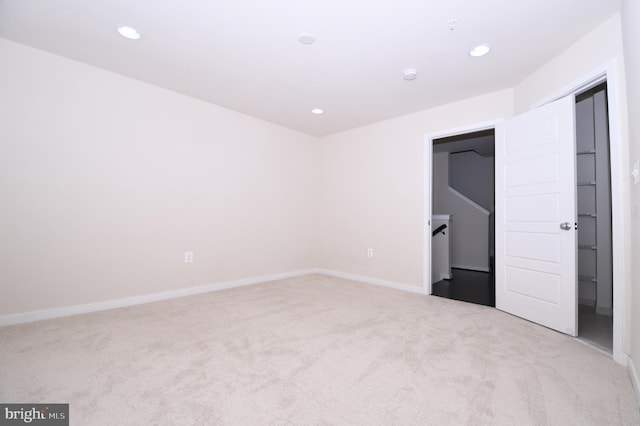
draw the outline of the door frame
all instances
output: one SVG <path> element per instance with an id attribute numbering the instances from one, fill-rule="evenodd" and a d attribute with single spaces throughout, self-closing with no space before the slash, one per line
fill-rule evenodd
<path id="1" fill-rule="evenodd" d="M 627 357 L 624 351 L 624 338 L 625 286 L 627 281 L 630 249 L 627 229 L 628 222 L 625 218 L 625 211 L 628 211 L 628 201 L 624 196 L 628 188 L 627 174 L 625 164 L 625 154 L 629 152 L 628 141 L 623 136 L 620 82 L 615 59 L 605 64 L 547 96 L 531 105 L 531 110 L 566 96 L 580 94 L 604 82 L 607 82 L 607 99 L 609 134 L 609 145 L 611 184 L 612 232 L 613 306 L 613 337 L 612 356 L 615 361 L 623 365 L 627 366 Z"/>
<path id="2" fill-rule="evenodd" d="M 625 283 L 627 282 L 630 253 L 629 239 L 627 237 L 628 220 L 625 219 L 625 213 L 628 209 L 628 201 L 624 196 L 629 187 L 626 179 L 625 154 L 629 152 L 628 142 L 623 136 L 620 78 L 618 74 L 615 60 L 611 60 L 531 105 L 533 109 L 566 96 L 579 94 L 607 81 L 607 94 L 609 129 L 609 143 L 611 174 L 612 232 L 613 266 L 613 336 L 612 359 L 618 363 L 626 366 L 628 359 L 623 349 L 625 339 L 623 334 L 625 313 Z M 455 128 L 426 134 L 424 140 L 424 182 L 423 287 L 426 294 L 432 295 L 431 270 L 431 241 L 433 142 L 436 139 L 495 128 L 496 124 L 505 119 L 501 118 Z"/>
<path id="3" fill-rule="evenodd" d="M 495 129 L 497 123 L 504 121 L 504 118 L 500 118 L 452 129 L 426 134 L 424 141 L 424 168 L 425 172 L 424 179 L 424 218 L 423 255 L 423 287 L 427 295 L 432 295 L 431 268 L 431 246 L 432 242 L 431 223 L 431 218 L 433 214 L 432 208 L 433 162 L 433 150 L 434 140 L 492 129 Z"/>

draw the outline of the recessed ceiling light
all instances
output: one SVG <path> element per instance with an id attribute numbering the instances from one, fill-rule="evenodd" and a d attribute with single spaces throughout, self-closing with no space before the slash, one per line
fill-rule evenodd
<path id="1" fill-rule="evenodd" d="M 118 28 L 118 33 L 122 36 L 128 39 L 135 40 L 137 40 L 141 38 L 141 36 L 139 32 L 133 28 L 125 26 L 123 26 Z"/>
<path id="2" fill-rule="evenodd" d="M 297 38 L 299 42 L 300 43 L 304 45 L 310 45 L 314 43 L 315 41 L 315 36 L 312 34 L 304 32 L 305 33 L 300 33 Z"/>
<path id="3" fill-rule="evenodd" d="M 324 110 L 320 108 L 315 108 L 311 110 L 312 113 L 318 115 L 325 113 L 324 112 Z"/>
<path id="4" fill-rule="evenodd" d="M 475 46 L 474 48 L 470 50 L 469 55 L 473 57 L 481 57 L 489 53 L 491 49 L 489 45 L 487 44 L 483 44 L 481 45 Z"/>

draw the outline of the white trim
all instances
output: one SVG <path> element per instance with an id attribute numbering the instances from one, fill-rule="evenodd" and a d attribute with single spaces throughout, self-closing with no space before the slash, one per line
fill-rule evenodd
<path id="1" fill-rule="evenodd" d="M 630 253 L 627 244 L 628 240 L 625 231 L 625 221 L 624 212 L 628 209 L 627 190 L 627 176 L 625 163 L 628 159 L 629 144 L 625 144 L 623 153 L 622 128 L 622 112 L 620 108 L 620 86 L 616 60 L 612 59 L 579 79 L 568 84 L 554 93 L 532 104 L 532 108 L 537 107 L 569 95 L 579 94 L 605 81 L 607 81 L 610 147 L 611 182 L 612 226 L 613 270 L 613 334 L 613 360 L 625 366 L 626 356 L 623 349 L 624 314 L 625 266 L 630 258 Z"/>
<path id="2" fill-rule="evenodd" d="M 552 94 L 537 101 L 532 104 L 530 109 L 535 109 L 546 104 L 567 96 L 584 92 L 608 80 L 608 76 L 612 75 L 612 70 L 615 70 L 615 60 L 613 60 L 606 64 L 605 64 L 585 75 L 581 78 L 573 81 Z"/>
<path id="3" fill-rule="evenodd" d="M 423 220 L 423 253 L 422 257 L 423 263 L 423 289 L 426 294 L 432 295 L 432 261 L 432 229 L 431 222 L 433 218 L 432 205 L 432 186 L 433 166 L 432 162 L 433 150 L 433 136 L 425 135 L 423 146 L 424 146 L 424 160 L 423 165 L 424 175 L 423 179 L 424 181 Z"/>
<path id="4" fill-rule="evenodd" d="M 640 378 L 638 374 L 637 370 L 633 361 L 630 357 L 626 356 L 628 373 L 630 377 L 632 384 L 634 392 L 635 397 L 639 407 L 640 407 Z"/>
<path id="5" fill-rule="evenodd" d="M 494 129 L 496 126 L 496 124 L 505 120 L 505 118 L 496 118 L 498 119 L 484 121 L 479 123 L 467 125 L 456 128 L 439 131 L 427 134 L 425 141 L 430 141 L 431 143 L 434 139 L 438 139 L 447 137 L 460 135 L 468 133 L 473 133 L 485 130 Z"/>
<path id="6" fill-rule="evenodd" d="M 424 288 L 418 286 L 383 280 L 375 278 L 346 273 L 321 268 L 316 270 L 316 273 L 361 282 L 363 283 L 381 286 L 412 293 L 425 294 Z"/>
<path id="7" fill-rule="evenodd" d="M 317 273 L 317 269 L 309 269 L 237 280 L 209 284 L 181 289 L 105 301 L 101 302 L 57 308 L 52 309 L 0 316 L 0 326 L 12 325 L 88 313 L 148 303 L 187 296 L 205 293 L 277 280 Z"/>
<path id="8" fill-rule="evenodd" d="M 455 269 L 470 270 L 470 271 L 487 272 L 487 273 L 491 272 L 490 268 L 477 266 L 461 265 L 456 264 L 452 264 L 451 268 Z"/>
<path id="9" fill-rule="evenodd" d="M 625 230 L 625 220 L 624 213 L 628 208 L 627 178 L 624 165 L 629 155 L 629 145 L 624 145 L 625 153 L 622 148 L 622 112 L 619 107 L 620 93 L 620 87 L 615 62 L 611 61 L 607 70 L 608 111 L 609 115 L 611 184 L 612 225 L 613 275 L 613 304 L 615 308 L 613 314 L 613 359 L 617 362 L 624 365 L 626 358 L 623 348 L 624 312 L 625 266 L 630 258 L 627 244 L 628 240 Z"/>
<path id="10" fill-rule="evenodd" d="M 453 216 L 452 214 L 433 214 L 432 217 L 432 219 L 437 220 L 451 220 Z"/>
<path id="11" fill-rule="evenodd" d="M 432 294 L 431 260 L 431 247 L 432 237 L 431 233 L 432 197 L 433 141 L 436 139 L 481 131 L 495 128 L 497 124 L 505 120 L 504 117 L 446 130 L 425 134 L 424 141 L 424 213 L 423 252 L 423 287 L 426 294 Z"/>
<path id="12" fill-rule="evenodd" d="M 578 304 L 581 305 L 592 307 L 595 307 L 596 303 L 596 300 L 594 299 L 590 299 L 578 297 Z"/>
<path id="13" fill-rule="evenodd" d="M 456 196 L 472 206 L 473 207 L 482 213 L 486 216 L 490 216 L 490 211 L 481 206 L 472 200 L 450 186 L 448 186 L 448 190 L 454 194 Z"/>
<path id="14" fill-rule="evenodd" d="M 612 316 L 613 312 L 613 308 L 605 307 L 596 307 L 596 313 L 600 315 Z"/>

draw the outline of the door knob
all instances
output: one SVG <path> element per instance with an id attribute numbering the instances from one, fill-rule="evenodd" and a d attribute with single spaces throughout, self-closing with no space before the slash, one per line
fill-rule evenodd
<path id="1" fill-rule="evenodd" d="M 572 229 L 572 225 L 568 222 L 565 222 L 560 224 L 560 228 L 567 231 Z"/>

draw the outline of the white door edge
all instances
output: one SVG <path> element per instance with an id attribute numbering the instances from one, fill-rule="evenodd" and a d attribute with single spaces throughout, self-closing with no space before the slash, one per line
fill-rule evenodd
<path id="1" fill-rule="evenodd" d="M 577 232 L 573 224 L 577 222 L 575 160 L 575 97 L 570 95 L 557 101 L 515 116 L 496 127 L 495 173 L 495 284 L 496 308 L 571 336 L 577 336 Z"/>

